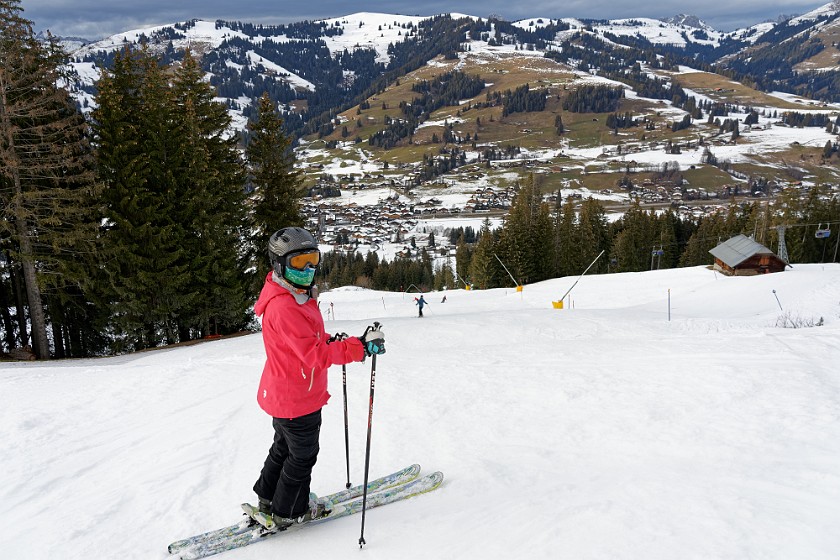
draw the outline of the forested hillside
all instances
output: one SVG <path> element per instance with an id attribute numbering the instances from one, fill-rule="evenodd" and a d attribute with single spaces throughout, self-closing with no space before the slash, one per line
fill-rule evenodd
<path id="1" fill-rule="evenodd" d="M 246 118 L 252 117 L 256 99 L 264 92 L 289 109 L 286 126 L 295 136 L 325 131 L 334 115 L 380 92 L 400 76 L 419 68 L 437 56 L 450 58 L 471 50 L 476 42 L 492 47 L 506 45 L 538 52 L 582 70 L 617 79 L 629 79 L 637 83 L 648 81 L 644 73 L 626 76 L 628 70 L 641 63 L 654 68 L 669 69 L 681 65 L 722 73 L 766 91 L 782 90 L 825 101 L 838 101 L 837 70 L 804 72 L 796 65 L 835 45 L 819 36 L 820 30 L 830 26 L 838 17 L 836 12 L 829 11 L 811 18 L 781 22 L 756 39 L 743 32 L 709 36 L 710 30 L 687 18 L 658 25 L 679 38 L 679 42 L 655 41 L 647 30 L 651 20 L 637 20 L 639 33 L 629 34 L 633 21 L 623 22 L 620 33 L 609 20 L 524 20 L 515 24 L 500 19 L 466 18 L 458 20 L 446 15 L 428 18 L 383 15 L 369 23 L 349 17 L 272 26 L 220 20 L 214 23 L 218 36 L 202 49 L 200 60 L 218 94 Z M 116 51 L 127 45 L 146 46 L 167 65 L 182 57 L 184 43 L 195 44 L 196 27 L 206 22 L 191 21 L 130 34 L 127 41 L 88 46 L 73 55 L 77 64 L 108 67 Z M 82 80 L 78 86 L 92 95 L 93 85 Z"/>

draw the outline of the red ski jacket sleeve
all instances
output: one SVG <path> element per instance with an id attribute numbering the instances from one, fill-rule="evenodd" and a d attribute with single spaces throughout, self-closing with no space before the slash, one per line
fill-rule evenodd
<path id="1" fill-rule="evenodd" d="M 327 367 L 337 365 L 363 360 L 364 352 L 361 341 L 355 337 L 329 343 L 322 316 L 315 300 L 311 299 L 300 305 L 287 289 L 273 281 L 270 272 L 255 307 L 256 314 L 262 317 L 262 327 L 266 356 L 266 361 L 259 386 L 258 401 L 262 409 L 273 417 L 282 418 L 294 418 L 314 412 L 326 404 L 330 396 L 327 390 Z"/>

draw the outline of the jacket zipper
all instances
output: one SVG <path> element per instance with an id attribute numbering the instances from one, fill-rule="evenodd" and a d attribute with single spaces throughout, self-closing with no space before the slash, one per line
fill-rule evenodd
<path id="1" fill-rule="evenodd" d="M 315 367 L 313 367 L 309 377 L 310 382 L 309 386 L 308 391 L 311 391 L 314 381 L 314 375 Z M 303 378 L 306 379 L 306 375 L 302 367 L 301 369 L 301 373 Z"/>

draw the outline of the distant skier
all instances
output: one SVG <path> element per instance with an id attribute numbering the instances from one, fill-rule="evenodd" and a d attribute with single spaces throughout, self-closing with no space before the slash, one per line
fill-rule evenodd
<path id="1" fill-rule="evenodd" d="M 418 306 L 419 310 L 419 314 L 418 316 L 422 318 L 423 316 L 423 309 L 424 307 L 427 303 L 424 298 L 422 294 L 419 298 L 420 299 L 415 298 L 416 304 Z"/>
<path id="2" fill-rule="evenodd" d="M 331 337 L 325 332 L 324 321 L 316 303 L 317 289 L 313 285 L 315 273 L 320 261 L 320 253 L 315 239 L 309 231 L 298 227 L 288 227 L 275 232 L 269 240 L 268 252 L 272 270 L 268 275 L 254 309 L 256 314 L 262 317 L 262 328 L 266 359 L 258 391 L 258 402 L 261 408 L 273 417 L 274 436 L 273 442 L 254 490 L 258 496 L 260 511 L 270 515 L 277 529 L 327 515 L 331 505 L 318 500 L 310 493 L 311 473 L 317 459 L 322 408 L 331 396 L 327 391 L 327 369 L 330 365 L 361 361 L 367 355 L 384 353 L 384 337 L 380 331 L 370 331 L 360 337 Z"/>
<path id="3" fill-rule="evenodd" d="M 441 301 L 441 303 L 445 303 L 447 301 L 447 297 L 448 296 L 444 295 Z"/>

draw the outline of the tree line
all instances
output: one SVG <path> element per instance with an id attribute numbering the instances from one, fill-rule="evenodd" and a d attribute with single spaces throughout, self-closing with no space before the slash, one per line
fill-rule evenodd
<path id="1" fill-rule="evenodd" d="M 214 100 L 216 94 L 195 58 L 187 51 L 176 65 L 164 65 L 146 51 L 125 49 L 114 56 L 113 65 L 102 73 L 90 122 L 85 119 L 61 84 L 66 57 L 55 41 L 39 42 L 16 0 L 0 0 L 0 165 L 0 351 L 30 346 L 36 358 L 85 356 L 131 351 L 241 330 L 251 322 L 249 307 L 268 270 L 265 249 L 269 235 L 280 225 L 303 225 L 299 209 L 300 175 L 294 170 L 291 143 L 275 103 L 265 94 L 258 102 L 256 118 L 248 124 L 248 143 L 243 149 L 225 105 Z"/>
<path id="2" fill-rule="evenodd" d="M 710 249 L 740 233 L 753 236 L 757 241 L 774 250 L 778 248 L 778 225 L 797 233 L 786 237 L 786 246 L 791 262 L 831 262 L 835 244 L 814 235 L 823 224 L 840 225 L 840 201 L 825 188 L 815 187 L 804 193 L 796 189 L 785 190 L 774 205 L 766 201 L 733 204 L 719 212 L 697 218 L 666 211 L 646 210 L 636 201 L 618 220 L 610 221 L 602 203 L 589 197 L 578 205 L 571 197 L 563 201 L 558 192 L 553 202 L 546 202 L 537 179 L 531 176 L 520 186 L 502 226 L 494 229 L 488 219 L 483 222 L 479 232 L 464 230 L 450 232 L 450 242 L 457 236 L 454 259 L 439 259 L 443 264 L 435 268 L 431 263 L 434 248 L 419 247 L 419 258 L 397 256 L 390 262 L 371 253 L 366 256 L 345 254 L 328 257 L 320 280 L 327 287 L 349 284 L 384 290 L 405 290 L 413 284 L 423 290 L 462 287 L 467 284 L 479 289 L 509 287 L 521 285 L 559 277 L 579 275 L 604 251 L 590 270 L 591 274 L 639 271 L 714 264 Z"/>
<path id="3" fill-rule="evenodd" d="M 564 110 L 579 113 L 596 113 L 613 112 L 617 111 L 620 100 L 624 97 L 624 88 L 600 85 L 583 85 L 572 91 L 563 99 L 562 106 Z"/>
<path id="4" fill-rule="evenodd" d="M 506 90 L 503 100 L 503 107 L 502 116 L 504 117 L 516 112 L 539 112 L 545 110 L 546 100 L 546 92 L 542 89 L 538 89 L 534 91 L 530 91 L 529 84 L 525 84 L 516 88 L 513 92 Z"/>
<path id="5" fill-rule="evenodd" d="M 425 80 L 412 85 L 412 91 L 421 94 L 409 102 L 401 101 L 399 107 L 404 118 L 393 118 L 386 115 L 385 120 L 386 127 L 370 135 L 367 145 L 390 149 L 405 139 L 409 139 L 409 144 L 418 125 L 428 119 L 429 115 L 438 109 L 445 106 L 458 106 L 461 99 L 475 97 L 484 87 L 484 81 L 479 75 L 469 75 L 460 71 L 451 71 L 443 74 L 430 81 Z M 364 106 L 360 105 L 358 115 L 363 110 Z"/>

